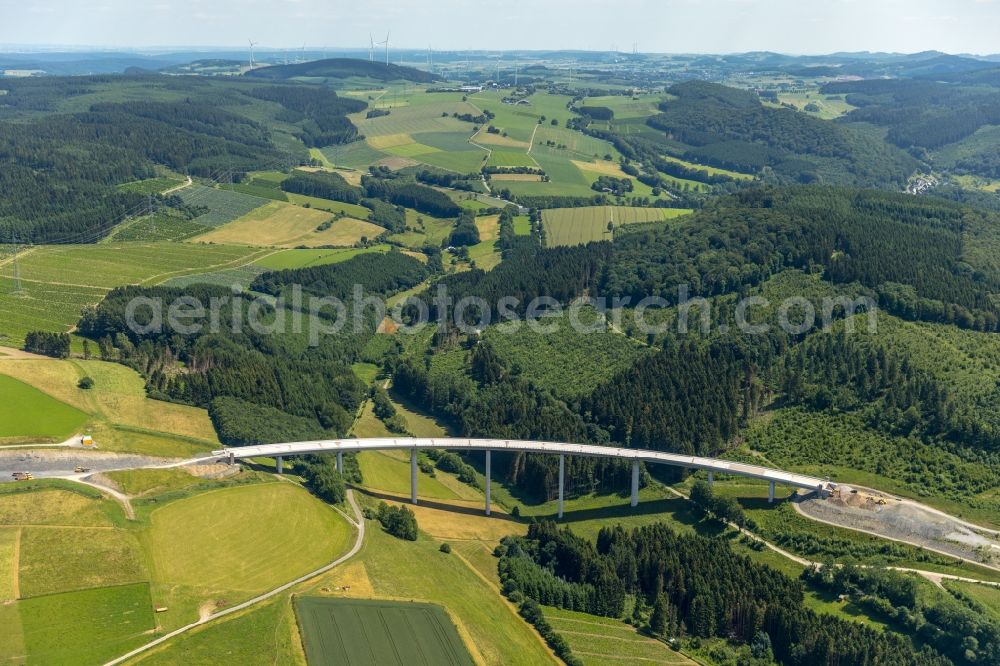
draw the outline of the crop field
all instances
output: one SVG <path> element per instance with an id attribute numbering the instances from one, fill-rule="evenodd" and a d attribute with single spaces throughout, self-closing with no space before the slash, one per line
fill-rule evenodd
<path id="1" fill-rule="evenodd" d="M 549 246 L 585 244 L 592 241 L 611 240 L 612 233 L 608 231 L 608 223 L 613 221 L 615 226 L 649 222 L 667 221 L 690 213 L 687 209 L 653 208 L 639 208 L 619 206 L 597 206 L 593 207 L 552 209 L 543 211 L 542 218 Z"/>
<path id="2" fill-rule="evenodd" d="M 149 640 L 149 633 L 155 628 L 148 582 L 122 586 L 99 588 L 19 600 L 13 604 L 0 607 L 0 645 L 4 646 L 5 658 L 15 663 L 63 664 L 80 663 L 102 663 L 128 651 Z"/>
<path id="3" fill-rule="evenodd" d="M 324 229 L 319 229 L 333 218 L 328 212 L 297 206 L 282 202 L 272 202 L 246 215 L 192 240 L 197 243 L 231 243 L 262 246 L 321 246 L 326 245 L 351 246 L 361 241 L 363 237 L 374 238 L 384 232 L 383 228 L 366 221 L 343 217 Z"/>
<path id="4" fill-rule="evenodd" d="M 248 597 L 331 562 L 346 549 L 351 538 L 351 530 L 344 518 L 303 489 L 292 484 L 274 482 L 211 491 L 176 501 L 153 510 L 149 516 L 150 528 L 143 536 L 152 567 L 155 595 L 172 609 L 163 615 L 165 622 L 178 623 L 191 620 L 190 614 L 201 603 L 213 598 L 231 603 Z M 260 530 L 258 525 L 269 525 L 267 530 Z"/>
<path id="5" fill-rule="evenodd" d="M 0 444 L 30 439 L 60 441 L 75 433 L 89 418 L 86 413 L 68 404 L 61 402 L 32 386 L 6 375 L 0 374 Z M 19 361 L 12 361 L 0 365 L 0 373 L 5 365 Z"/>
<path id="6" fill-rule="evenodd" d="M 292 193 L 288 193 L 288 202 L 299 206 L 308 207 L 333 213 L 340 213 L 346 216 L 358 219 L 366 219 L 370 213 L 369 209 L 362 206 L 315 197 Z"/>
<path id="7" fill-rule="evenodd" d="M 441 605 L 446 609 L 464 643 L 478 663 L 494 666 L 533 666 L 558 663 L 532 630 L 500 596 L 499 590 L 452 554 L 440 553 L 438 541 L 421 535 L 416 542 L 403 541 L 386 533 L 375 525 L 368 529 L 359 560 L 364 566 L 369 589 L 360 593 L 367 597 L 413 600 Z M 454 520 L 462 520 L 461 514 L 451 514 Z"/>
<path id="8" fill-rule="evenodd" d="M 312 664 L 333 663 L 347 666 L 404 665 L 419 664 L 447 666 L 472 665 L 472 660 L 453 623 L 441 607 L 429 604 L 389 601 L 301 597 L 295 603 L 302 630 L 302 636 L 308 660 Z"/>
<path id="9" fill-rule="evenodd" d="M 179 195 L 186 205 L 207 207 L 210 211 L 196 218 L 197 223 L 210 227 L 216 227 L 239 218 L 253 210 L 268 203 L 268 199 L 250 195 L 230 190 L 212 188 L 196 185 L 179 191 Z"/>
<path id="10" fill-rule="evenodd" d="M 332 215 L 325 212 L 301 207 L 282 202 L 273 201 L 239 218 L 220 226 L 194 239 L 194 243 L 230 243 L 261 246 L 276 246 L 284 244 L 295 244 L 296 241 L 311 237 L 318 226 L 330 220 Z"/>
<path id="11" fill-rule="evenodd" d="M 620 620 L 545 606 L 543 610 L 546 619 L 556 632 L 568 642 L 573 653 L 580 658 L 585 666 L 603 666 L 609 663 L 626 662 L 640 662 L 644 664 L 692 664 L 696 663 L 657 640 L 641 635 L 631 626 Z"/>

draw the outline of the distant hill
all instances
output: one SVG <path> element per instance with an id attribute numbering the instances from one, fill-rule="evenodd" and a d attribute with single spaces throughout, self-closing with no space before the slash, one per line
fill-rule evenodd
<path id="1" fill-rule="evenodd" d="M 428 83 L 440 80 L 435 75 L 415 68 L 359 59 L 343 58 L 335 58 L 288 65 L 278 65 L 258 68 L 245 74 L 247 76 L 277 80 L 285 80 L 300 77 L 342 79 L 352 77 L 363 77 L 383 81 L 404 80 L 422 83 Z"/>

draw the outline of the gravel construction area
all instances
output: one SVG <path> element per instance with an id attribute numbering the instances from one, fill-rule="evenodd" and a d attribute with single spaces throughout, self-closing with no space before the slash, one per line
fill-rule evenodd
<path id="1" fill-rule="evenodd" d="M 0 451 L 0 482 L 13 482 L 12 473 L 17 472 L 30 472 L 37 478 L 44 478 L 73 474 L 76 466 L 88 468 L 95 472 L 168 464 L 177 461 L 176 459 L 154 457 L 120 453 L 82 450 L 78 449 L 38 450 L 13 449 Z"/>
<path id="2" fill-rule="evenodd" d="M 994 566 L 1000 563 L 1000 539 L 988 530 L 978 530 L 961 522 L 925 508 L 915 503 L 865 489 L 854 489 L 841 484 L 839 493 L 824 499 L 814 495 L 800 496 L 797 507 L 807 516 L 845 527 L 869 532 L 892 539 L 901 540 Z"/>

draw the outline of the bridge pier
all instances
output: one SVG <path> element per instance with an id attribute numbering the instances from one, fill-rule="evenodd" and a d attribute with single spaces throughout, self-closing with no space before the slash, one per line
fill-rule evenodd
<path id="1" fill-rule="evenodd" d="M 630 506 L 635 508 L 638 504 L 639 498 L 640 462 L 638 459 L 634 459 L 632 466 L 631 489 L 631 497 Z"/>
<path id="2" fill-rule="evenodd" d="M 775 481 L 769 481 L 769 487 L 768 502 L 773 504 L 775 497 L 775 485 L 776 487 Z"/>
<path id="3" fill-rule="evenodd" d="M 275 456 L 276 474 L 283 474 L 283 456 Z"/>
<path id="4" fill-rule="evenodd" d="M 411 465 L 411 503 L 415 505 L 418 503 L 417 498 L 417 489 L 418 453 L 416 448 L 411 448 L 411 457 L 410 461 Z"/>
<path id="5" fill-rule="evenodd" d="M 343 452 L 338 451 L 336 457 L 336 466 L 337 472 L 343 474 Z"/>
<path id="6" fill-rule="evenodd" d="M 560 454 L 559 459 L 558 495 L 558 509 L 557 518 L 562 520 L 564 511 L 564 500 L 565 454 Z"/>
<path id="7" fill-rule="evenodd" d="M 486 449 L 485 454 L 485 515 L 491 515 L 491 451 Z"/>
<path id="8" fill-rule="evenodd" d="M 714 483 L 714 472 L 712 471 L 708 471 L 707 474 L 708 481 L 708 485 L 711 487 Z"/>

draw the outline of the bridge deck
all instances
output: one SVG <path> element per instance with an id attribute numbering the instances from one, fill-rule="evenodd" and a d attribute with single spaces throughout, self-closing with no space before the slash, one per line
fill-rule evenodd
<path id="1" fill-rule="evenodd" d="M 836 485 L 824 479 L 766 467 L 719 459 L 646 450 L 583 444 L 495 439 L 443 438 L 373 438 L 369 439 L 344 439 L 272 444 L 227 448 L 212 454 L 238 459 L 258 457 L 276 457 L 320 453 L 350 452 L 391 449 L 445 449 L 461 451 L 510 451 L 615 458 L 678 466 L 718 473 L 730 474 L 770 481 L 783 485 L 812 490 L 832 488 Z"/>

